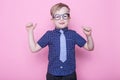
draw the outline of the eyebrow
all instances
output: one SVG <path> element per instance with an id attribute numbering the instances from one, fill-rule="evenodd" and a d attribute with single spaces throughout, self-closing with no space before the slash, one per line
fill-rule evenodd
<path id="1" fill-rule="evenodd" d="M 64 15 L 62 14 L 54 14 L 53 17 L 53 19 L 55 15 Z M 69 16 L 70 16 L 70 13 L 63 13 L 66 14 Z"/>
<path id="2" fill-rule="evenodd" d="M 70 14 L 68 13 L 63 13 L 66 14 Z M 64 15 L 62 14 L 57 14 L 60 15 Z M 56 15 L 56 14 L 55 13 L 55 15 Z"/>

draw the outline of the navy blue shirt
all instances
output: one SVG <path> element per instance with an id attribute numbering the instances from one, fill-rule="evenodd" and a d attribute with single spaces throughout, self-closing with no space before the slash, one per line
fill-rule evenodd
<path id="1" fill-rule="evenodd" d="M 72 30 L 69 30 L 67 27 L 62 29 L 64 32 L 66 39 L 67 55 L 67 59 L 64 63 L 59 60 L 60 52 L 60 33 L 61 35 L 60 31 L 59 33 L 60 29 L 55 29 L 57 28 L 53 29 L 55 30 L 47 31 L 37 43 L 43 48 L 48 45 L 49 49 L 49 53 L 48 58 L 49 62 L 48 67 L 48 73 L 49 73 L 56 76 L 65 76 L 70 74 L 74 72 L 76 68 L 75 53 L 75 46 L 76 44 L 81 47 L 83 47 L 86 42 L 86 40 L 79 35 L 79 34 Z"/>

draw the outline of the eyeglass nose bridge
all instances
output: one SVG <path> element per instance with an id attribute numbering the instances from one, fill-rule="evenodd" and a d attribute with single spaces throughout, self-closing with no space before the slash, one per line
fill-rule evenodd
<path id="1" fill-rule="evenodd" d="M 64 17 L 64 15 L 60 15 L 59 20 L 65 20 Z"/>

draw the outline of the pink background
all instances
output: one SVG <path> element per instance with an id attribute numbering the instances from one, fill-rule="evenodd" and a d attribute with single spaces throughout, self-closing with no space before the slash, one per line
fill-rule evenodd
<path id="1" fill-rule="evenodd" d="M 120 10 L 118 10 L 120 6 L 119 6 L 120 1 L 118 0 L 1 0 L 0 3 L 0 80 L 45 80 L 47 68 L 48 61 L 47 56 L 48 58 L 48 47 L 45 48 L 39 52 L 33 55 L 29 49 L 28 42 L 28 37 L 27 32 L 25 28 L 25 25 L 29 22 L 37 23 L 37 26 L 34 33 L 35 35 L 35 40 L 37 41 L 46 31 L 50 29 L 54 29 L 54 26 L 51 21 L 51 17 L 49 13 L 49 8 L 50 10 L 51 6 L 59 2 L 59 1 L 65 3 L 69 5 L 71 9 L 71 19 L 69 27 L 70 28 L 77 31 L 79 33 L 86 39 L 85 35 L 83 33 L 81 28 L 83 25 L 87 26 L 92 27 L 92 29 L 93 33 L 92 33 L 95 45 L 95 47 L 94 51 L 90 52 L 76 46 L 76 52 L 77 74 L 78 80 L 120 80 L 120 35 L 119 37 L 120 31 L 120 23 L 117 21 L 120 21 Z"/>

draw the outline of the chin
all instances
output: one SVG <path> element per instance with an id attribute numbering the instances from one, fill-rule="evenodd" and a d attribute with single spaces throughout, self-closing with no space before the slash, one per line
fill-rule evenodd
<path id="1" fill-rule="evenodd" d="M 64 28 L 68 26 L 66 25 L 60 25 L 57 27 L 62 28 Z"/>
<path id="2" fill-rule="evenodd" d="M 65 26 L 60 26 L 57 28 L 62 28 L 60 29 L 67 27 Z"/>

